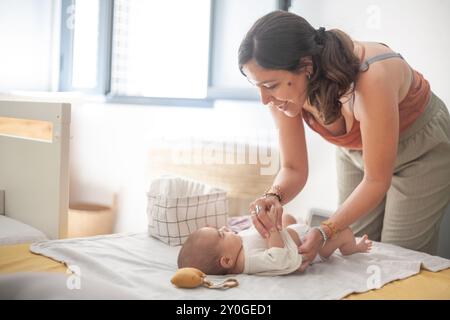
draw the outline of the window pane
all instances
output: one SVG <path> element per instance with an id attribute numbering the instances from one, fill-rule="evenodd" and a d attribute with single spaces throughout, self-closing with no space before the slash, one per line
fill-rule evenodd
<path id="1" fill-rule="evenodd" d="M 112 94 L 119 95 L 157 97 L 184 98 L 205 98 L 207 89 L 210 16 L 210 0 L 200 0 L 190 1 L 182 0 L 160 1 L 136 0 L 116 0 L 114 10 L 114 24 L 113 32 L 111 90 Z"/>
<path id="2" fill-rule="evenodd" d="M 238 49 L 241 42 L 247 32 L 256 20 L 265 14 L 277 9 L 277 0 L 216 0 L 215 4 L 214 39 L 213 66 L 212 86 L 220 88 L 248 88 L 252 87 L 239 71 L 238 66 Z"/>
<path id="3" fill-rule="evenodd" d="M 95 88 L 97 85 L 97 60 L 99 28 L 99 0 L 76 0 L 75 5 L 74 38 L 72 81 L 72 87 L 77 88 Z"/>

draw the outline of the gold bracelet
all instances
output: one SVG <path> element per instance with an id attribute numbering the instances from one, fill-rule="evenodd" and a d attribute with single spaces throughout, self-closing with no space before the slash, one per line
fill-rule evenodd
<path id="1" fill-rule="evenodd" d="M 337 233 L 338 235 L 338 231 L 334 223 L 328 220 L 327 220 L 320 223 L 326 226 L 330 229 L 331 233 L 330 237 L 328 238 L 333 238 Z"/>
<path id="2" fill-rule="evenodd" d="M 329 226 L 322 223 L 320 225 L 324 231 L 327 235 L 328 239 L 331 239 L 333 234 L 333 232 L 331 228 Z"/>

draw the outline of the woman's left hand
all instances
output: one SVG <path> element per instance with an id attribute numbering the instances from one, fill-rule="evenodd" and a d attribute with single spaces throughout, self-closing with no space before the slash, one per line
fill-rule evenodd
<path id="1" fill-rule="evenodd" d="M 299 254 L 301 254 L 303 259 L 302 264 L 299 271 L 304 271 L 311 263 L 315 258 L 321 248 L 323 244 L 323 239 L 321 233 L 317 229 L 313 228 L 305 235 L 304 241 L 298 249 Z"/>

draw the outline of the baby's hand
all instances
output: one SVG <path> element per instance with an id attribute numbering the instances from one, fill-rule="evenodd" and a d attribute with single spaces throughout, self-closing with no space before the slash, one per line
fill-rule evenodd
<path id="1" fill-rule="evenodd" d="M 277 221 L 277 215 L 275 209 L 274 211 L 275 207 L 273 206 L 272 205 L 268 213 L 268 216 L 273 224 L 274 225 L 276 225 Z"/>

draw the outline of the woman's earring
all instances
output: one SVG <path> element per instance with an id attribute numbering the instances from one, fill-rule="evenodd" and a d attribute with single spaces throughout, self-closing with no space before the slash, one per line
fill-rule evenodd
<path id="1" fill-rule="evenodd" d="M 307 79 L 310 80 L 311 78 L 311 74 L 309 73 L 307 73 Z"/>

